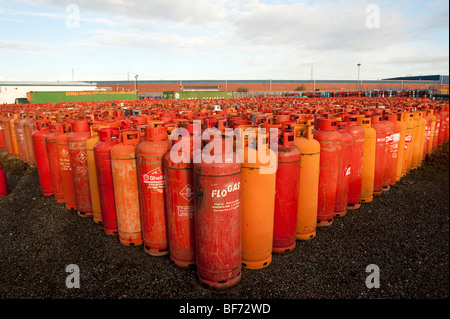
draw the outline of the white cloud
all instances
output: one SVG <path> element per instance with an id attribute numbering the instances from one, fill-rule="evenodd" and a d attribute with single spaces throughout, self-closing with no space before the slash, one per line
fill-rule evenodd
<path id="1" fill-rule="evenodd" d="M 380 28 L 368 29 L 365 23 L 367 16 L 366 7 L 373 1 L 306 1 L 220 0 L 216 1 L 202 0 L 155 0 L 147 1 L 129 0 L 78 0 L 77 4 L 80 10 L 80 28 L 77 37 L 64 39 L 70 46 L 81 51 L 89 51 L 94 47 L 115 47 L 123 49 L 139 48 L 156 54 L 150 58 L 167 54 L 179 55 L 186 63 L 203 58 L 206 65 L 223 63 L 229 65 L 229 75 L 252 72 L 269 78 L 310 78 L 310 65 L 314 65 L 315 79 L 341 79 L 352 78 L 358 62 L 363 64 L 362 79 L 386 77 L 383 72 L 402 71 L 408 67 L 412 70 L 428 66 L 431 73 L 448 65 L 448 40 L 441 37 L 443 33 L 448 36 L 448 3 L 423 3 L 412 1 L 405 1 L 393 4 L 388 1 L 377 1 L 380 11 Z M 19 0 L 31 8 L 21 13 L 46 19 L 65 18 L 65 7 L 75 1 L 67 0 Z M 23 50 L 24 43 L 2 44 L 10 50 Z M 136 55 L 134 59 L 145 65 L 148 56 Z M 36 45 L 37 53 L 47 52 L 46 44 Z M 424 12 L 415 12 L 409 7 L 430 8 Z M 165 64 L 166 60 L 162 59 L 152 63 Z"/>
<path id="2" fill-rule="evenodd" d="M 90 12 L 96 12 L 113 14 L 132 17 L 180 22 L 199 24 L 224 18 L 225 10 L 221 5 L 222 1 L 194 0 L 187 1 L 185 0 L 153 0 L 149 1 L 129 0 L 125 1 L 119 0 L 79 0 L 75 2 L 78 6 L 82 15 L 83 11 Z M 21 2 L 41 6 L 48 6 L 56 8 L 64 8 L 70 4 L 74 4 L 74 0 L 21 0 Z"/>

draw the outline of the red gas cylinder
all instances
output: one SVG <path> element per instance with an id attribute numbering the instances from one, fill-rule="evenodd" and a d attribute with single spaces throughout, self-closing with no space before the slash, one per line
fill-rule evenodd
<path id="1" fill-rule="evenodd" d="M 164 155 L 164 171 L 166 182 L 165 190 L 166 194 L 167 223 L 170 259 L 175 265 L 181 268 L 192 268 L 195 264 L 195 212 L 194 193 L 193 172 L 192 135 L 190 135 L 180 139 L 176 142 L 171 150 Z M 189 141 L 185 139 L 189 137 Z"/>
<path id="2" fill-rule="evenodd" d="M 339 170 L 342 157 L 341 158 L 342 137 L 340 133 L 336 131 L 337 127 L 337 121 L 333 119 L 317 118 L 315 122 L 314 138 L 321 144 L 320 162 L 319 187 L 317 225 L 318 227 L 329 226 L 333 223 L 334 209 L 336 195 Z"/>
<path id="3" fill-rule="evenodd" d="M 438 148 L 439 136 L 441 124 L 441 116 L 439 110 L 437 109 L 434 114 L 436 118 L 434 135 L 432 149 L 434 151 Z M 5 126 L 5 133 L 7 129 Z"/>
<path id="4" fill-rule="evenodd" d="M 144 244 L 144 250 L 149 254 L 155 256 L 161 256 L 169 253 L 168 246 L 167 223 L 165 204 L 165 179 L 163 171 L 163 156 L 170 150 L 167 141 L 167 127 L 145 127 L 145 140 L 140 143 L 136 148 L 136 158 L 139 183 L 139 191 L 142 225 L 142 233 Z"/>
<path id="5" fill-rule="evenodd" d="M 195 217 L 196 266 L 199 282 L 207 286 L 218 289 L 225 289 L 238 284 L 242 277 L 241 270 L 241 261 L 242 257 L 241 250 L 242 245 L 241 226 L 242 213 L 241 206 L 241 195 L 240 180 L 241 166 L 240 161 L 234 153 L 225 153 L 226 148 L 223 144 L 221 155 L 215 146 L 217 153 L 212 156 L 211 163 L 205 162 L 202 155 L 201 160 L 194 158 L 194 179 L 196 212 Z"/>
<path id="6" fill-rule="evenodd" d="M 17 145 L 18 149 L 19 157 L 22 161 L 27 162 L 27 158 L 25 141 L 24 137 L 23 130 L 22 122 L 26 120 L 25 115 L 24 113 L 19 113 L 19 117 L 18 118 L 14 120 L 14 127 Z"/>
<path id="7" fill-rule="evenodd" d="M 57 144 L 57 139 L 60 134 L 63 133 L 63 123 L 50 123 L 50 133 L 46 137 L 46 143 L 52 182 L 54 193 L 55 198 L 58 203 L 65 203 L 65 197 L 64 192 L 61 175 L 61 171 L 58 153 Z"/>
<path id="8" fill-rule="evenodd" d="M 51 122 L 45 121 L 41 121 L 36 123 L 37 129 L 32 135 L 33 145 L 35 153 L 36 159 L 36 163 L 41 186 L 41 189 L 44 196 L 50 196 L 54 194 L 53 189 L 48 156 L 45 137 L 50 131 L 49 126 Z"/>
<path id="9" fill-rule="evenodd" d="M 0 114 L 0 149 L 6 150 L 6 145 L 5 132 L 4 127 L 3 118 Z"/>
<path id="10" fill-rule="evenodd" d="M 67 139 L 70 159 L 72 170 L 74 186 L 78 210 L 78 215 L 81 217 L 93 217 L 93 212 L 91 200 L 88 168 L 86 148 L 86 142 L 91 136 L 88 120 L 72 121 L 72 133 L 68 135 Z"/>
<path id="11" fill-rule="evenodd" d="M 347 122 L 337 122 L 337 131 L 342 135 L 341 163 L 338 174 L 338 179 L 336 193 L 336 197 L 334 209 L 334 217 L 341 217 L 346 216 L 347 210 L 349 183 L 352 170 L 351 163 L 352 165 L 353 151 L 352 145 L 353 143 L 353 138 L 351 134 L 347 132 Z"/>
<path id="12" fill-rule="evenodd" d="M 110 153 L 111 148 L 118 143 L 118 135 L 113 135 L 113 132 L 119 130 L 111 128 L 101 128 L 98 132 L 99 138 L 99 142 L 95 144 L 93 151 L 95 159 L 96 167 L 97 180 L 99 192 L 99 197 L 101 208 L 102 223 L 105 233 L 109 235 L 117 235 L 118 233 L 116 215 L 114 191 L 112 173 Z"/>
<path id="13" fill-rule="evenodd" d="M 449 116 L 447 108 L 442 107 L 439 113 L 440 113 L 440 126 L 438 136 L 438 147 L 442 147 L 445 139 L 445 133 L 447 129 L 448 131 L 449 120 L 448 116 Z"/>
<path id="14" fill-rule="evenodd" d="M 374 196 L 378 196 L 382 194 L 383 185 L 384 177 L 385 155 L 386 141 L 386 126 L 382 122 L 382 117 L 379 115 L 375 115 L 371 117 L 371 126 L 376 132 L 376 140 L 375 163 L 374 188 L 373 192 Z"/>
<path id="15" fill-rule="evenodd" d="M 384 169 L 384 174 L 382 186 L 382 191 L 386 192 L 390 190 L 391 173 L 391 169 L 393 149 L 394 127 L 394 123 L 385 118 L 382 121 L 386 128 L 385 146 Z"/>
<path id="16" fill-rule="evenodd" d="M 2 170 L 2 165 L 0 162 L 0 197 L 3 197 L 8 195 L 9 194 L 7 184 L 6 172 Z"/>
<path id="17" fill-rule="evenodd" d="M 77 205 L 72 172 L 67 139 L 68 135 L 72 133 L 71 127 L 71 123 L 67 122 L 63 124 L 63 133 L 59 134 L 56 141 L 57 145 L 58 156 L 60 167 L 61 173 L 61 177 L 63 188 L 65 200 L 65 205 L 67 209 L 72 210 L 77 210 Z"/>
<path id="18" fill-rule="evenodd" d="M 350 174 L 348 184 L 347 209 L 353 210 L 354 209 L 358 209 L 360 206 L 361 193 L 362 179 L 362 168 L 364 148 L 364 137 L 365 133 L 364 128 L 358 125 L 358 115 L 349 115 L 344 117 L 344 119 L 347 123 L 347 133 L 352 136 L 352 154 L 350 166 Z"/>
<path id="19" fill-rule="evenodd" d="M 300 172 L 300 167 L 301 153 L 298 147 L 294 145 L 294 133 L 291 131 L 284 130 L 280 132 L 278 148 L 278 167 L 276 173 L 275 203 L 274 218 L 273 241 L 272 253 L 283 254 L 288 253 L 294 250 L 296 246 L 296 231 L 298 204 L 298 199 Z"/>
<path id="20" fill-rule="evenodd" d="M 449 141 L 449 126 L 450 128 L 449 121 L 449 106 L 445 106 L 444 108 L 446 112 L 445 126 L 444 133 L 444 143 L 450 142 Z"/>

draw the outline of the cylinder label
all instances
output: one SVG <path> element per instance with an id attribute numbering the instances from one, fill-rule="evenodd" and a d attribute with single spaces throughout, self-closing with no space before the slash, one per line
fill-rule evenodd
<path id="1" fill-rule="evenodd" d="M 408 144 L 406 143 L 410 143 L 412 140 L 412 136 L 411 134 L 407 134 L 406 133 L 405 138 L 404 150 L 407 150 L 408 148 Z"/>
<path id="2" fill-rule="evenodd" d="M 349 166 L 345 169 L 344 176 L 348 176 L 351 175 L 351 166 Z"/>
<path id="3" fill-rule="evenodd" d="M 406 134 L 405 137 L 405 142 L 408 143 L 412 141 L 412 135 L 410 134 Z"/>
<path id="4" fill-rule="evenodd" d="M 240 182 L 232 184 L 231 184 L 226 187 L 225 189 L 217 190 L 212 190 L 211 195 L 211 197 L 218 197 L 218 198 L 222 197 L 226 197 L 228 193 L 236 191 L 240 189 Z"/>
<path id="5" fill-rule="evenodd" d="M 178 212 L 177 213 L 179 217 L 186 217 L 190 219 L 193 218 L 195 209 L 194 206 L 178 206 L 177 208 Z"/>
<path id="6" fill-rule="evenodd" d="M 213 212 L 218 213 L 223 212 L 227 212 L 236 209 L 240 207 L 240 200 L 238 199 L 235 200 L 230 202 L 220 203 L 215 203 L 212 207 Z"/>
<path id="7" fill-rule="evenodd" d="M 84 164 L 87 160 L 87 154 L 85 152 L 81 151 L 82 152 L 79 152 L 77 156 L 76 155 L 76 159 L 81 163 Z"/>
<path id="8" fill-rule="evenodd" d="M 400 141 L 401 134 L 400 133 L 397 133 L 393 134 L 393 142 L 396 143 L 400 142 Z"/>
<path id="9" fill-rule="evenodd" d="M 390 143 L 393 142 L 393 134 L 388 134 L 390 135 L 386 135 L 386 143 Z"/>
<path id="10" fill-rule="evenodd" d="M 164 175 L 159 168 L 157 168 L 145 174 L 141 174 L 141 179 L 142 183 L 146 184 L 148 189 L 153 192 L 162 193 L 164 189 L 165 185 L 165 180 Z"/>
<path id="11" fill-rule="evenodd" d="M 194 196 L 194 192 L 193 187 L 189 184 L 188 184 L 178 193 L 188 202 L 192 200 Z"/>

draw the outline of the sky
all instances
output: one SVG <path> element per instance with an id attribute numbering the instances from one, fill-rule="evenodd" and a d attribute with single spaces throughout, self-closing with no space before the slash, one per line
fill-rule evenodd
<path id="1" fill-rule="evenodd" d="M 358 1 L 354 0 L 342 1 L 248 0 L 188 0 L 0 0 L 0 81 L 84 81 L 133 80 L 137 74 L 139 80 L 355 80 L 374 80 L 391 77 L 414 75 L 449 74 L 449 0 L 413 1 Z"/>

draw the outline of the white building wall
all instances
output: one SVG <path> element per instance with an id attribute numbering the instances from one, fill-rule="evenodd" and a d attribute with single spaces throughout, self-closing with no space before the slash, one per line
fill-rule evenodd
<path id="1" fill-rule="evenodd" d="M 11 104 L 15 103 L 15 98 L 27 98 L 27 92 L 34 91 L 93 91 L 97 89 L 97 85 L 88 83 L 80 84 L 60 84 L 56 83 L 39 85 L 39 84 L 34 85 L 25 83 L 4 83 L 0 82 L 0 104 Z"/>

